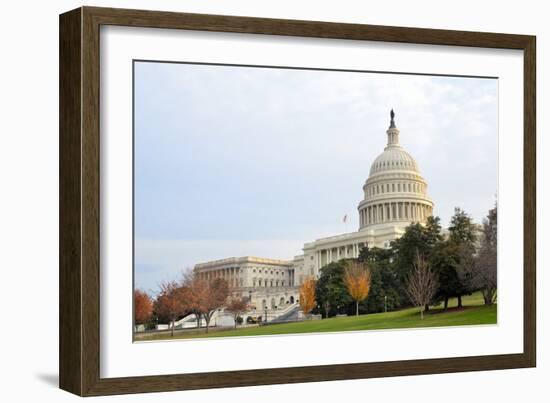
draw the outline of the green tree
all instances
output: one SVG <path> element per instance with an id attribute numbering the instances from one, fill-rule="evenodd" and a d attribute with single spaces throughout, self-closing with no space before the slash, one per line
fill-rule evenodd
<path id="1" fill-rule="evenodd" d="M 472 292 L 473 283 L 474 257 L 477 238 L 478 228 L 469 215 L 463 210 L 456 207 L 449 226 L 449 236 L 447 240 L 441 243 L 431 256 L 430 260 L 432 266 L 439 276 L 440 287 L 436 296 L 444 301 L 445 310 L 448 306 L 448 300 L 452 297 L 457 297 L 458 303 L 458 307 L 462 307 L 462 296 Z"/>
<path id="2" fill-rule="evenodd" d="M 392 241 L 391 248 L 393 255 L 393 262 L 396 279 L 396 286 L 398 294 L 401 296 L 401 304 L 409 303 L 406 297 L 406 287 L 407 281 L 418 253 L 423 256 L 430 262 L 436 248 L 444 241 L 441 232 L 440 217 L 428 217 L 426 224 L 414 223 L 405 228 L 405 232 L 401 238 Z"/>
<path id="3" fill-rule="evenodd" d="M 429 261 L 434 271 L 438 274 L 439 284 L 439 288 L 435 297 L 435 301 L 444 301 L 444 309 L 448 309 L 448 302 L 450 298 L 458 296 L 462 289 L 461 283 L 456 270 L 458 252 L 455 244 L 448 241 L 445 241 L 438 244 L 434 249 Z"/>
<path id="4" fill-rule="evenodd" d="M 391 249 L 373 248 L 363 247 L 359 253 L 358 261 L 367 263 L 371 272 L 371 288 L 368 299 L 364 301 L 358 306 L 361 313 L 370 313 L 383 312 L 387 309 L 389 311 L 399 308 L 404 302 L 404 297 L 399 294 L 397 276 L 392 262 L 393 258 L 393 254 Z"/>
<path id="5" fill-rule="evenodd" d="M 497 290 L 497 209 L 496 205 L 493 209 L 489 210 L 488 216 L 483 220 L 483 224 L 479 251 L 476 257 L 476 268 L 473 279 L 474 285 L 477 289 L 480 289 L 484 297 L 484 301 L 486 305 L 490 305 L 495 302 Z"/>
<path id="6" fill-rule="evenodd" d="M 474 245 L 477 240 L 477 227 L 470 216 L 465 211 L 458 207 L 455 207 L 454 213 L 449 228 L 449 240 L 454 243 L 460 245 Z"/>
<path id="7" fill-rule="evenodd" d="M 331 263 L 325 266 L 320 269 L 320 275 L 316 283 L 316 299 L 321 308 L 321 311 L 324 317 L 327 318 L 343 311 L 349 305 L 353 302 L 347 291 L 344 281 L 344 273 L 346 265 L 346 260 L 339 260 L 341 261 Z"/>

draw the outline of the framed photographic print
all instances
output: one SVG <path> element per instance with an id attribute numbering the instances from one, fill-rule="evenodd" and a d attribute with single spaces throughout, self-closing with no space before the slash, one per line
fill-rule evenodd
<path id="1" fill-rule="evenodd" d="M 60 388 L 83 396 L 532 367 L 536 363 L 535 288 L 536 216 L 535 87 L 535 36 L 83 7 L 60 16 Z"/>

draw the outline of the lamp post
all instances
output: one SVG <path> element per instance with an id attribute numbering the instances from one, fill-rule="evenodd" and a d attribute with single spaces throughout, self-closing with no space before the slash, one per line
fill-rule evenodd
<path id="1" fill-rule="evenodd" d="M 384 308 L 385 308 L 384 310 L 387 314 L 387 295 L 385 295 L 384 298 Z"/>
<path id="2" fill-rule="evenodd" d="M 267 306 L 264 307 L 265 313 L 265 323 L 267 323 Z"/>

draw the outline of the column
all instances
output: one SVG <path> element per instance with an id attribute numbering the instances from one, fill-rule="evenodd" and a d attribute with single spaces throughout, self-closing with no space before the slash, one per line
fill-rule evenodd
<path id="1" fill-rule="evenodd" d="M 369 209 L 369 220 L 370 224 L 374 223 L 374 210 L 373 206 L 370 206 Z"/>
<path id="2" fill-rule="evenodd" d="M 371 221 L 370 214 L 370 207 L 371 206 L 367 207 L 367 221 L 370 226 Z"/>
<path id="3" fill-rule="evenodd" d="M 316 268 L 318 271 L 321 266 L 320 251 L 316 251 L 316 264 L 317 266 Z"/>

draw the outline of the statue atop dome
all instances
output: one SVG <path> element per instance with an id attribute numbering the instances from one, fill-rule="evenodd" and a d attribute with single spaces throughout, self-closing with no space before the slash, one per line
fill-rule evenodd
<path id="1" fill-rule="evenodd" d="M 390 125 L 387 131 L 386 132 L 388 137 L 388 141 L 387 146 L 390 147 L 398 147 L 399 145 L 399 131 L 396 126 L 394 121 L 395 113 L 393 109 L 393 107 L 390 112 L 390 119 L 391 117 Z"/>

